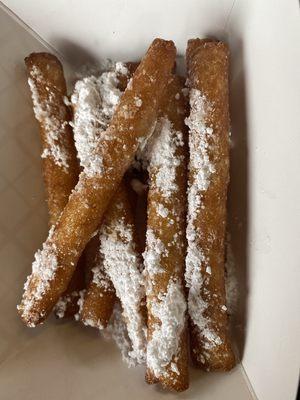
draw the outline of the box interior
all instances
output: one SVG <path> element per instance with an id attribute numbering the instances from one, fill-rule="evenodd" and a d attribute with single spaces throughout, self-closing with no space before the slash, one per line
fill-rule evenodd
<path id="1" fill-rule="evenodd" d="M 95 331 L 71 322 L 58 322 L 53 318 L 43 326 L 33 330 L 24 327 L 18 318 L 15 307 L 21 295 L 23 283 L 30 270 L 33 254 L 47 235 L 47 214 L 42 183 L 38 127 L 34 119 L 23 63 L 24 57 L 31 52 L 42 50 L 55 51 L 61 57 L 68 76 L 83 62 L 93 62 L 109 57 L 119 60 L 139 59 L 155 35 L 175 40 L 180 55 L 184 54 L 187 39 L 191 37 L 213 35 L 229 42 L 232 54 L 231 87 L 232 140 L 230 195 L 229 200 L 229 225 L 239 281 L 240 300 L 239 309 L 233 323 L 242 362 L 230 374 L 205 374 L 191 369 L 191 387 L 188 392 L 175 396 L 184 399 L 254 399 L 293 399 L 296 395 L 299 361 L 299 269 L 300 249 L 296 242 L 300 221 L 300 211 L 294 200 L 300 195 L 300 181 L 297 169 L 295 153 L 299 139 L 295 128 L 299 125 L 299 97 L 300 77 L 295 60 L 300 61 L 300 49 L 293 45 L 300 37 L 296 5 L 278 1 L 277 7 L 270 8 L 270 2 L 248 1 L 187 1 L 183 10 L 180 2 L 166 1 L 163 6 L 156 0 L 138 8 L 138 2 L 103 1 L 101 10 L 95 1 L 88 0 L 83 25 L 80 2 L 76 0 L 71 13 L 68 2 L 53 1 L 46 5 L 35 1 L 22 2 L 16 0 L 5 2 L 33 31 L 0 4 L 0 172 L 0 257 L 2 268 L 0 291 L 2 317 L 0 321 L 0 385 L 7 398 L 40 399 L 45 392 L 47 398 L 95 399 L 100 395 L 108 399 L 127 398 L 160 398 L 163 392 L 144 383 L 143 368 L 127 369 L 114 345 L 103 341 Z M 173 398 L 174 394 L 163 393 L 164 398 Z"/>

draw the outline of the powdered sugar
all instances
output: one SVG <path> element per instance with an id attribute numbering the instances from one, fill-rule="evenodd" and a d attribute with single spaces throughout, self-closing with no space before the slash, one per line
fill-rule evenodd
<path id="1" fill-rule="evenodd" d="M 66 295 L 61 297 L 60 297 L 54 308 L 54 312 L 57 317 L 61 319 L 64 318 L 68 303 L 71 301 L 71 297 L 70 295 Z"/>
<path id="2" fill-rule="evenodd" d="M 122 358 L 127 364 L 130 367 L 136 366 L 138 362 L 135 357 L 135 354 L 132 349 L 132 343 L 128 335 L 127 327 L 122 314 L 122 309 L 119 303 L 117 302 L 114 307 L 113 313 L 111 317 L 107 328 L 102 331 L 102 335 L 106 340 L 113 339 L 121 352 Z"/>
<path id="3" fill-rule="evenodd" d="M 101 174 L 103 167 L 103 162 L 102 157 L 97 148 L 101 143 L 101 139 L 107 139 L 105 132 L 111 118 L 120 100 L 122 93 L 118 88 L 119 81 L 118 78 L 118 73 L 129 74 L 126 66 L 121 63 L 116 63 L 114 70 L 102 73 L 99 78 L 92 76 L 82 79 L 76 83 L 74 92 L 71 99 L 74 109 L 74 136 L 80 162 L 87 176 L 93 176 L 96 174 Z"/>
<path id="4" fill-rule="evenodd" d="M 96 266 L 91 269 L 93 275 L 92 282 L 96 284 L 99 288 L 101 288 L 105 290 L 111 290 L 111 286 L 110 281 L 105 271 L 105 269 L 102 261 L 100 261 Z"/>
<path id="5" fill-rule="evenodd" d="M 61 106 L 58 111 L 57 108 L 58 103 L 54 93 L 47 87 L 46 88 L 48 99 L 46 100 L 41 100 L 38 89 L 35 82 L 42 84 L 43 78 L 41 71 L 35 66 L 33 66 L 30 71 L 30 76 L 28 79 L 28 83 L 30 87 L 32 95 L 34 113 L 36 118 L 44 128 L 47 145 L 42 154 L 42 158 L 51 157 L 57 165 L 68 169 L 68 152 L 64 144 L 64 136 L 66 132 L 65 128 L 68 123 L 66 110 L 64 106 Z"/>
<path id="6" fill-rule="evenodd" d="M 86 294 L 86 289 L 85 289 L 78 291 L 79 297 L 77 303 L 78 307 L 79 307 L 78 311 L 74 316 L 75 320 L 78 321 L 80 320 L 80 317 L 84 302 L 85 292 Z M 83 321 L 85 325 L 89 325 L 89 324 L 85 322 L 87 321 Z M 100 327 L 99 328 L 100 330 Z"/>
<path id="7" fill-rule="evenodd" d="M 178 354 L 180 337 L 185 324 L 185 319 L 186 303 L 181 284 L 178 282 L 171 280 L 169 283 L 166 293 L 150 304 L 151 313 L 158 321 L 156 324 L 150 340 L 147 346 L 147 365 L 156 377 L 163 376 L 168 373 L 166 369 L 174 357 Z M 178 374 L 178 369 L 174 367 L 175 363 L 171 364 L 171 369 Z"/>
<path id="8" fill-rule="evenodd" d="M 169 278 L 168 272 L 164 268 L 164 261 L 169 255 L 168 246 L 172 246 L 172 242 L 166 244 L 160 237 L 160 231 L 155 232 L 149 225 L 146 234 L 146 249 L 144 253 L 145 272 L 147 279 L 147 301 L 148 311 L 151 316 L 151 335 L 147 347 L 147 366 L 156 377 L 169 376 L 170 370 L 179 375 L 176 356 L 180 353 L 179 343 L 185 320 L 186 302 L 181 281 L 174 278 L 176 274 L 175 265 L 173 278 Z M 144 157 L 148 163 L 148 168 L 150 179 L 150 192 L 156 193 L 164 198 L 162 202 L 155 201 L 155 210 L 158 216 L 167 223 L 174 223 L 176 216 L 176 211 L 171 205 L 168 209 L 166 205 L 174 204 L 169 199 L 178 195 L 177 175 L 177 170 L 184 159 L 182 155 L 178 154 L 178 148 L 184 145 L 182 132 L 176 131 L 168 118 L 164 116 L 158 120 L 154 134 L 148 142 Z M 164 282 L 165 279 L 167 287 L 161 288 L 157 282 Z M 166 274 L 160 278 L 160 274 Z"/>
<path id="9" fill-rule="evenodd" d="M 137 169 L 147 169 L 149 162 L 150 146 L 150 140 L 149 139 L 154 137 L 155 136 L 155 132 L 157 125 L 157 121 L 155 120 L 149 130 L 149 132 L 147 136 L 138 138 L 138 148 L 135 155 L 135 159 L 133 162 L 132 166 L 136 168 Z M 149 147 L 149 152 L 148 150 Z"/>
<path id="10" fill-rule="evenodd" d="M 206 273 L 210 275 L 211 275 L 212 271 L 211 273 L 211 268 L 212 267 L 208 266 L 206 268 Z"/>
<path id="11" fill-rule="evenodd" d="M 116 73 L 122 75 L 127 76 L 129 71 L 128 70 L 126 64 L 122 62 L 116 62 L 115 65 L 115 69 Z M 109 68 L 105 68 L 108 70 L 108 69 L 111 70 L 113 69 L 113 66 Z"/>
<path id="12" fill-rule="evenodd" d="M 206 191 L 210 183 L 210 177 L 215 172 L 215 168 L 209 158 L 208 151 L 209 143 L 208 139 L 213 133 L 212 128 L 206 125 L 206 115 L 213 110 L 212 106 L 198 89 L 190 89 L 190 108 L 191 106 L 190 116 L 185 120 L 190 130 L 189 141 L 190 155 L 189 170 L 192 177 L 189 183 L 188 196 L 188 216 L 189 220 L 195 218 L 196 215 L 201 203 L 201 192 Z"/>
<path id="13" fill-rule="evenodd" d="M 102 257 L 105 270 L 114 285 L 117 295 L 122 303 L 123 311 L 123 315 L 126 321 L 129 337 L 132 343 L 132 358 L 136 359 L 139 364 L 145 362 L 146 332 L 146 328 L 141 311 L 141 302 L 145 295 L 143 276 L 141 272 L 141 261 L 135 248 L 133 233 L 133 226 L 125 222 L 124 217 L 109 224 L 108 226 L 104 223 L 100 230 L 100 250 Z M 120 206 L 122 209 L 123 205 L 121 202 Z"/>
<path id="14" fill-rule="evenodd" d="M 158 274 L 164 272 L 161 266 L 161 256 L 169 254 L 163 243 L 159 238 L 155 236 L 154 230 L 148 228 L 146 234 L 146 249 L 143 254 L 145 267 L 145 274 L 147 274 L 150 281 Z"/>
<path id="15" fill-rule="evenodd" d="M 157 206 L 156 211 L 157 209 L 157 214 L 163 218 L 167 218 L 168 217 L 169 211 L 163 204 L 159 203 Z"/>
<path id="16" fill-rule="evenodd" d="M 158 120 L 153 136 L 148 140 L 146 152 L 144 156 L 148 161 L 151 168 L 157 168 L 157 172 L 155 176 L 155 184 L 165 198 L 169 198 L 177 188 L 175 177 L 176 177 L 176 169 L 182 161 L 180 156 L 176 156 L 176 151 L 178 146 L 184 146 L 182 132 L 174 130 L 171 122 L 165 117 L 163 117 Z"/>
<path id="17" fill-rule="evenodd" d="M 202 206 L 201 201 L 202 193 L 206 191 L 209 186 L 211 176 L 215 171 L 215 167 L 210 161 L 208 152 L 209 144 L 209 139 L 213 133 L 212 128 L 206 125 L 206 121 L 207 113 L 213 112 L 212 106 L 198 89 L 190 89 L 190 105 L 191 109 L 189 118 L 185 120 L 190 129 L 189 142 L 190 154 L 189 171 L 190 175 L 188 191 L 188 215 L 187 232 L 186 232 L 188 244 L 186 260 L 186 270 L 185 275 L 186 285 L 189 289 L 188 298 L 188 306 L 189 314 L 193 322 L 199 329 L 202 336 L 206 339 L 204 345 L 207 348 L 220 344 L 221 340 L 214 330 L 209 328 L 209 319 L 204 315 L 208 305 L 201 295 L 203 287 L 204 279 L 209 280 L 212 273 L 209 259 L 205 256 L 196 239 L 201 235 L 194 222 L 197 218 L 197 215 Z"/>
<path id="18" fill-rule="evenodd" d="M 209 325 L 210 321 L 205 315 L 208 304 L 201 295 L 202 285 L 203 287 L 204 277 L 201 268 L 201 264 L 205 270 L 208 266 L 208 261 L 198 247 L 193 243 L 190 247 L 186 259 L 186 268 L 185 277 L 186 285 L 189 290 L 188 297 L 188 312 L 194 324 L 198 327 L 202 337 L 205 338 L 204 343 L 204 348 L 208 349 L 213 347 L 222 343 L 220 338 L 213 329 L 211 329 Z"/>
<path id="19" fill-rule="evenodd" d="M 32 265 L 32 274 L 28 276 L 27 280 L 24 286 L 25 293 L 21 305 L 17 307 L 21 312 L 23 317 L 27 322 L 29 326 L 34 327 L 35 325 L 35 318 L 38 322 L 39 316 L 34 314 L 34 308 L 35 302 L 41 299 L 49 287 L 49 283 L 54 277 L 59 267 L 58 261 L 56 255 L 55 246 L 51 241 L 53 233 L 54 227 L 52 227 L 49 232 L 49 236 L 43 246 L 42 250 L 38 250 L 35 254 L 35 259 Z"/>
<path id="20" fill-rule="evenodd" d="M 136 97 L 134 98 L 135 104 L 137 107 L 141 107 L 142 105 L 142 100 L 138 97 Z"/>
<path id="21" fill-rule="evenodd" d="M 190 247 L 186 257 L 186 264 L 185 279 L 187 287 L 190 289 L 189 302 L 194 302 L 194 297 L 199 296 L 199 291 L 201 288 L 203 283 L 203 279 L 201 271 L 201 264 L 207 265 L 207 261 L 203 253 L 193 241 Z M 190 304 L 189 306 L 189 313 L 193 312 L 193 307 L 190 311 Z M 196 316 L 198 312 L 196 306 L 195 312 Z M 193 239 L 194 237 L 194 231 L 193 233 Z M 188 241 L 191 239 L 188 237 Z"/>

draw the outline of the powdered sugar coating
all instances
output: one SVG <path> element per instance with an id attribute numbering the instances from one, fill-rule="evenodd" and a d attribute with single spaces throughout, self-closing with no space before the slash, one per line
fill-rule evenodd
<path id="1" fill-rule="evenodd" d="M 167 267 L 165 262 L 169 256 L 174 257 L 175 235 L 171 237 L 165 232 L 168 225 L 173 224 L 180 216 L 180 206 L 172 200 L 182 191 L 177 184 L 178 170 L 185 158 L 178 149 L 184 145 L 182 132 L 175 130 L 169 119 L 165 116 L 158 120 L 155 131 L 147 145 L 145 157 L 148 165 L 149 177 L 149 191 L 153 201 L 150 205 L 151 215 L 156 214 L 154 226 L 148 225 L 146 236 L 146 249 L 144 253 L 145 273 L 147 280 L 147 301 L 148 311 L 151 316 L 150 323 L 150 337 L 148 337 L 147 354 L 147 366 L 157 379 L 164 376 L 170 378 L 170 371 L 179 375 L 180 373 L 177 363 L 181 350 L 179 345 L 185 323 L 186 302 L 180 277 L 181 272 L 176 263 L 173 267 Z"/>
<path id="2" fill-rule="evenodd" d="M 28 83 L 32 93 L 33 109 L 36 118 L 43 127 L 44 128 L 47 145 L 41 156 L 43 158 L 51 157 L 56 164 L 66 169 L 69 167 L 68 162 L 69 159 L 68 152 L 64 144 L 65 129 L 68 124 L 66 109 L 63 105 L 57 111 L 54 107 L 53 101 L 57 108 L 57 102 L 55 99 L 55 95 L 48 86 L 46 89 L 48 98 L 46 102 L 40 98 L 39 92 L 36 83 L 43 83 L 43 77 L 41 72 L 37 66 L 33 66 L 30 70 L 29 74 Z"/>
<path id="3" fill-rule="evenodd" d="M 148 228 L 146 232 L 146 242 L 147 244 L 146 249 L 143 254 L 145 269 L 144 273 L 148 275 L 149 280 L 149 284 L 154 277 L 158 274 L 165 272 L 161 267 L 161 259 L 162 255 L 167 256 L 168 252 L 163 243 L 159 238 L 155 236 L 154 230 Z"/>
<path id="4" fill-rule="evenodd" d="M 68 294 L 61 296 L 56 304 L 54 308 L 54 312 L 56 316 L 60 319 L 64 318 L 69 304 L 73 303 L 74 299 L 78 299 L 76 298 L 80 297 L 80 292 L 76 290 L 74 290 L 74 291 Z"/>
<path id="5" fill-rule="evenodd" d="M 86 289 L 83 289 L 78 292 L 79 296 L 77 303 L 78 307 L 79 307 L 78 312 L 74 315 L 74 319 L 79 322 L 84 302 L 85 292 L 86 294 Z M 86 322 L 86 321 L 84 321 L 85 326 L 86 325 L 91 325 L 87 323 Z"/>
<path id="6" fill-rule="evenodd" d="M 67 308 L 68 303 L 71 301 L 71 295 L 66 295 L 64 296 L 59 298 L 59 299 L 55 306 L 54 311 L 54 312 L 57 317 L 61 319 L 64 318 Z"/>
<path id="7" fill-rule="evenodd" d="M 136 250 L 133 233 L 133 225 L 127 224 L 124 218 L 114 221 L 107 226 L 105 223 L 101 227 L 99 235 L 100 241 L 100 251 L 105 271 L 110 278 L 115 288 L 117 295 L 121 302 L 123 309 L 123 315 L 126 321 L 128 333 L 130 339 L 132 343 L 132 358 L 136 359 L 139 364 L 145 362 L 146 334 L 146 328 L 141 311 L 141 303 L 145 295 L 144 283 L 141 261 Z M 120 202 L 120 208 L 125 206 Z"/>
<path id="8" fill-rule="evenodd" d="M 129 71 L 125 63 L 119 61 L 115 63 L 115 72 L 118 74 L 122 75 L 127 76 Z M 106 68 L 106 70 L 113 70 L 113 64 L 110 68 Z"/>
<path id="9" fill-rule="evenodd" d="M 206 120 L 207 114 L 213 112 L 213 107 L 199 90 L 195 89 L 190 89 L 190 116 L 185 120 L 190 130 L 189 140 L 190 156 L 189 169 L 190 175 L 188 191 L 188 206 L 187 229 L 186 233 L 188 245 L 187 249 L 185 278 L 186 284 L 189 290 L 188 297 L 188 308 L 189 314 L 193 322 L 199 329 L 204 340 L 204 348 L 210 348 L 221 344 L 222 342 L 220 338 L 214 330 L 210 328 L 210 320 L 204 315 L 208 305 L 201 294 L 203 289 L 204 280 L 209 281 L 212 271 L 211 272 L 210 260 L 206 257 L 197 240 L 201 233 L 195 224 L 198 213 L 202 206 L 201 202 L 203 193 L 208 189 L 211 179 L 211 175 L 215 172 L 215 168 L 209 157 L 209 139 L 213 133 L 213 129 L 206 124 Z"/>
<path id="10" fill-rule="evenodd" d="M 94 266 L 91 271 L 93 275 L 92 280 L 92 282 L 96 284 L 98 287 L 103 289 L 107 291 L 107 290 L 111 290 L 111 287 L 110 280 L 107 275 L 105 271 L 105 269 L 102 260 L 98 260 L 101 262 L 96 263 L 98 264 Z"/>
<path id="11" fill-rule="evenodd" d="M 198 327 L 201 334 L 205 339 L 204 348 L 210 348 L 223 342 L 213 329 L 210 328 L 209 323 L 209 318 L 205 317 L 205 312 L 208 306 L 208 304 L 201 295 L 204 279 L 201 267 L 202 264 L 204 270 L 208 262 L 200 249 L 195 246 L 191 246 L 186 257 L 186 266 L 185 277 L 186 285 L 189 289 L 188 300 L 188 312 L 194 324 Z"/>
<path id="12" fill-rule="evenodd" d="M 159 203 L 157 206 L 156 211 L 157 209 L 157 214 L 163 218 L 167 218 L 168 217 L 169 211 L 163 204 Z"/>
<path id="13" fill-rule="evenodd" d="M 101 174 L 103 167 L 103 161 L 98 149 L 101 144 L 101 139 L 107 139 L 105 133 L 106 129 L 113 114 L 120 100 L 122 93 L 118 88 L 119 83 L 118 76 L 120 73 L 127 75 L 128 71 L 124 63 L 116 63 L 115 68 L 111 71 L 104 72 L 99 77 L 91 76 L 83 79 L 77 82 L 71 100 L 74 110 L 74 139 L 81 165 L 84 169 L 86 176 L 93 176 L 96 174 Z"/>
<path id="14" fill-rule="evenodd" d="M 140 137 L 138 140 L 139 145 L 137 151 L 135 155 L 135 158 L 132 164 L 133 167 L 139 170 L 142 169 L 147 169 L 149 162 L 149 155 L 151 151 L 149 146 L 151 146 L 149 138 L 150 139 L 152 139 L 155 135 L 155 133 L 157 125 L 157 120 L 155 120 L 153 124 L 150 128 L 147 137 Z"/>
<path id="15" fill-rule="evenodd" d="M 215 168 L 208 156 L 209 138 L 213 133 L 213 129 L 206 125 L 206 115 L 213 110 L 212 106 L 198 89 L 190 89 L 190 106 L 191 108 L 190 115 L 185 121 L 190 130 L 189 141 L 190 154 L 189 169 L 192 175 L 191 183 L 189 181 L 188 196 L 188 220 L 195 218 L 201 204 L 201 192 L 206 191 L 210 183 L 210 177 L 215 172 Z"/>
<path id="16" fill-rule="evenodd" d="M 186 303 L 181 283 L 171 280 L 169 283 L 166 293 L 150 303 L 151 314 L 159 321 L 155 326 L 147 346 L 147 364 L 156 377 L 163 376 L 167 374 L 166 368 L 171 362 L 173 358 L 178 354 L 180 349 L 179 344 L 181 333 L 185 324 L 185 319 Z M 171 368 L 175 373 L 179 373 L 177 366 L 173 362 L 173 368 Z"/>
<path id="17" fill-rule="evenodd" d="M 157 171 L 155 184 L 165 198 L 169 198 L 177 188 L 177 185 L 175 180 L 176 172 L 176 168 L 181 164 L 181 158 L 176 156 L 176 150 L 178 146 L 184 146 L 182 132 L 178 131 L 175 131 L 171 123 L 168 118 L 163 117 L 158 120 L 153 134 L 148 141 L 145 155 L 144 156 L 152 168 L 157 168 Z"/>
<path id="18" fill-rule="evenodd" d="M 53 279 L 59 267 L 54 244 L 51 241 L 53 233 L 54 227 L 52 227 L 49 232 L 49 236 L 44 244 L 42 250 L 38 250 L 35 254 L 35 259 L 32 265 L 32 274 L 28 276 L 24 286 L 24 292 L 22 305 L 17 307 L 20 311 L 24 320 L 28 321 L 28 326 L 32 327 L 36 326 L 36 323 L 42 315 L 39 313 L 35 316 L 34 309 L 35 302 L 42 298 L 49 286 L 50 281 Z"/>
<path id="19" fill-rule="evenodd" d="M 103 337 L 107 340 L 111 339 L 114 340 L 118 348 L 120 349 L 123 361 L 130 367 L 135 367 L 138 363 L 135 357 L 135 353 L 132 348 L 132 343 L 129 337 L 126 323 L 122 314 L 122 309 L 119 303 L 117 302 L 114 307 L 112 315 L 108 324 L 106 328 L 101 331 Z"/>

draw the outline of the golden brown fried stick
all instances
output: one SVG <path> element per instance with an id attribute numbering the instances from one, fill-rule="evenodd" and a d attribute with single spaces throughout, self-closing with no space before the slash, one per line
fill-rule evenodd
<path id="1" fill-rule="evenodd" d="M 88 285 L 81 301 L 79 313 L 76 319 L 80 319 L 85 325 L 102 329 L 106 327 L 111 317 L 116 299 L 115 290 L 111 281 L 105 271 L 103 264 L 103 260 L 99 250 L 100 245 L 99 238 L 99 234 L 97 233 L 94 238 L 91 239 L 87 246 L 86 251 L 88 257 L 87 264 L 91 269 L 91 279 Z"/>
<path id="2" fill-rule="evenodd" d="M 88 241 L 97 228 L 111 199 L 118 187 L 124 174 L 133 160 L 134 155 L 141 143 L 146 140 L 152 132 L 158 109 L 158 101 L 167 84 L 169 74 L 173 66 L 176 52 L 173 42 L 156 39 L 151 45 L 136 71 L 122 98 L 103 139 L 97 148 L 96 159 L 92 160 L 90 167 L 81 173 L 79 181 L 71 195 L 68 202 L 55 227 L 51 230 L 42 250 L 37 252 L 33 266 L 33 272 L 25 284 L 25 291 L 21 303 L 18 308 L 23 321 L 29 326 L 34 326 L 44 320 L 50 312 L 61 294 L 66 288 L 70 280 L 79 257 Z"/>
<path id="3" fill-rule="evenodd" d="M 186 244 L 185 232 L 186 224 L 186 192 L 187 170 L 187 128 L 184 122 L 187 112 L 187 102 L 182 91 L 184 84 L 183 80 L 176 76 L 172 76 L 166 89 L 161 104 L 160 116 L 154 134 L 148 142 L 149 166 L 148 220 L 147 226 L 145 260 L 147 305 L 148 314 L 147 372 L 146 377 L 147 383 L 154 383 L 160 381 L 164 387 L 178 391 L 186 390 L 189 384 L 188 371 L 188 357 L 186 327 L 186 302 L 184 290 L 184 275 Z"/>
<path id="4" fill-rule="evenodd" d="M 70 194 L 78 180 L 79 171 L 71 127 L 69 123 L 71 119 L 71 113 L 69 108 L 64 104 L 64 99 L 67 94 L 66 88 L 66 84 L 61 63 L 55 56 L 47 53 L 33 53 L 25 58 L 25 62 L 29 76 L 28 80 L 32 95 L 35 116 L 39 123 L 42 142 L 42 148 L 43 170 L 49 213 L 49 222 L 50 226 L 55 224 L 67 202 Z"/>
<path id="5" fill-rule="evenodd" d="M 129 356 L 139 364 L 145 362 L 146 338 L 146 326 L 143 311 L 142 302 L 145 296 L 144 285 L 144 280 L 142 274 L 142 265 L 141 258 L 137 250 L 136 237 L 133 214 L 126 185 L 123 181 L 119 187 L 110 206 L 106 211 L 104 220 L 99 231 L 99 254 L 101 258 L 101 263 L 97 269 L 94 269 L 94 277 L 92 282 L 97 281 L 99 291 L 103 286 L 102 280 L 97 279 L 97 275 L 103 276 L 103 272 L 107 274 L 114 286 L 117 296 L 120 300 L 122 307 L 124 320 L 126 324 L 129 338 L 132 344 L 132 350 Z M 85 317 L 86 306 L 84 298 L 81 316 Z M 86 294 L 87 299 L 89 299 L 89 287 Z M 91 304 L 87 304 L 88 312 Z"/>
<path id="6" fill-rule="evenodd" d="M 229 336 L 225 299 L 224 268 L 224 250 L 227 188 L 229 179 L 229 120 L 228 97 L 228 70 L 229 54 L 227 46 L 223 42 L 195 39 L 189 41 L 186 53 L 191 112 L 187 122 L 190 129 L 189 143 L 190 151 L 188 200 L 188 219 L 187 234 L 188 244 L 186 264 L 186 283 L 189 290 L 188 299 L 188 305 L 191 324 L 191 337 L 192 357 L 194 362 L 206 370 L 230 370 L 236 363 Z"/>
<path id="7" fill-rule="evenodd" d="M 78 180 L 79 170 L 71 127 L 69 124 L 71 116 L 71 112 L 67 105 L 63 102 L 67 93 L 65 80 L 62 66 L 58 59 L 53 55 L 46 53 L 32 53 L 25 60 L 26 65 L 29 77 L 28 81 L 31 88 L 35 115 L 40 125 L 40 132 L 42 143 L 43 172 L 47 198 L 49 217 L 49 226 L 55 224 L 67 202 L 70 194 Z M 78 308 L 77 304 L 78 298 L 77 291 L 82 289 L 84 284 L 84 261 L 80 260 L 73 276 L 66 294 L 66 302 L 60 302 L 60 306 L 59 315 L 71 316 Z"/>

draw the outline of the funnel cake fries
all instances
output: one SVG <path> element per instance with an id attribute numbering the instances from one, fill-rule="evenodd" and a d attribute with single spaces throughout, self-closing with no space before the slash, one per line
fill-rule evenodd
<path id="1" fill-rule="evenodd" d="M 94 270 L 94 280 L 95 275 L 104 271 L 109 277 L 115 288 L 117 297 L 120 299 L 123 311 L 123 317 L 127 327 L 128 335 L 132 344 L 132 350 L 129 356 L 138 364 L 145 362 L 146 344 L 146 330 L 145 317 L 142 303 L 145 295 L 144 284 L 142 273 L 142 261 L 137 250 L 136 237 L 134 225 L 134 218 L 127 189 L 123 181 L 105 215 L 104 220 L 99 232 L 100 248 L 100 256 L 102 260 L 99 270 Z M 89 289 L 86 294 L 89 295 Z"/>
<path id="2" fill-rule="evenodd" d="M 68 107 L 64 103 L 64 98 L 66 95 L 66 85 L 62 65 L 56 57 L 47 53 L 33 53 L 25 59 L 29 77 L 28 81 L 32 94 L 35 115 L 40 124 L 40 131 L 43 149 L 42 155 L 43 161 L 44 179 L 48 202 L 49 220 L 50 226 L 56 223 L 68 200 L 69 195 L 76 184 L 78 180 L 79 170 L 76 155 L 72 132 L 69 123 L 71 117 L 71 113 Z M 77 300 L 78 302 L 78 290 L 82 290 L 84 283 L 84 260 L 80 260 L 66 293 L 64 302 L 60 301 L 58 315 L 61 316 L 71 316 L 78 311 Z"/>
<path id="3" fill-rule="evenodd" d="M 130 84 L 127 88 L 114 114 L 109 127 L 98 142 L 94 153 L 90 157 L 68 202 L 55 227 L 49 231 L 49 235 L 41 250 L 36 253 L 32 274 L 28 279 L 25 285 L 25 290 L 19 310 L 22 319 L 29 326 L 34 326 L 44 320 L 50 312 L 60 296 L 66 288 L 70 280 L 79 257 L 87 243 L 100 224 L 109 203 L 121 181 L 122 177 L 132 161 L 135 153 L 140 144 L 145 141 L 152 132 L 158 109 L 158 102 L 166 86 L 170 72 L 174 64 L 176 51 L 173 42 L 156 39 L 152 44 L 136 71 Z"/>
<path id="4" fill-rule="evenodd" d="M 190 115 L 187 121 L 190 131 L 189 141 L 190 153 L 188 199 L 188 220 L 187 233 L 188 245 L 186 263 L 186 284 L 189 290 L 188 299 L 188 306 L 191 323 L 191 337 L 192 357 L 195 363 L 206 370 L 230 370 L 235 364 L 235 359 L 230 342 L 228 330 L 228 320 L 225 301 L 224 266 L 224 251 L 227 187 L 229 179 L 229 121 L 228 98 L 228 49 L 225 44 L 217 41 L 195 39 L 189 41 L 186 56 L 187 60 L 188 82 L 190 90 Z"/>
<path id="5" fill-rule="evenodd" d="M 147 155 L 149 163 L 148 224 L 147 222 L 146 250 L 144 254 L 146 273 L 146 288 L 148 315 L 147 372 L 146 379 L 148 383 L 161 382 L 164 387 L 178 391 L 182 391 L 188 389 L 188 359 L 186 325 L 186 301 L 184 291 L 184 271 L 186 247 L 185 231 L 186 225 L 186 210 L 187 128 L 184 123 L 187 112 L 187 103 L 182 90 L 184 86 L 181 78 L 173 76 L 170 80 L 161 103 L 160 117 L 153 135 L 147 145 Z"/>
<path id="6" fill-rule="evenodd" d="M 31 90 L 35 116 L 39 123 L 42 143 L 43 172 L 48 204 L 49 216 L 49 226 L 54 225 L 57 221 L 68 200 L 70 194 L 78 180 L 79 170 L 76 155 L 76 151 L 73 139 L 72 130 L 69 124 L 71 117 L 71 113 L 68 107 L 64 103 L 64 98 L 67 94 L 66 89 L 66 84 L 61 63 L 55 56 L 47 53 L 31 53 L 25 60 L 29 78 L 28 82 Z"/>

